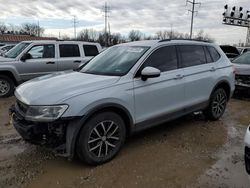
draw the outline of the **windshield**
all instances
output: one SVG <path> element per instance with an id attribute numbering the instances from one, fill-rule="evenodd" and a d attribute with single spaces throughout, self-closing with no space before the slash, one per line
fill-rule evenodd
<path id="1" fill-rule="evenodd" d="M 149 48 L 150 47 L 126 46 L 116 46 L 108 49 L 98 55 L 94 58 L 85 66 L 83 68 L 80 72 L 92 74 L 105 75 L 121 76 L 127 74 L 128 72 L 142 56 Z"/>
<path id="2" fill-rule="evenodd" d="M 29 43 L 20 43 L 18 44 L 13 48 L 5 54 L 5 57 L 10 58 L 15 58 L 29 45 L 31 44 Z"/>
<path id="3" fill-rule="evenodd" d="M 250 52 L 247 52 L 245 53 L 234 60 L 233 59 L 233 63 L 240 64 L 246 64 L 250 65 Z"/>

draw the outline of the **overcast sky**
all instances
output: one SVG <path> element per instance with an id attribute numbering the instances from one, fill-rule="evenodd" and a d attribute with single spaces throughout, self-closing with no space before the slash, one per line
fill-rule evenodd
<path id="1" fill-rule="evenodd" d="M 90 0 L 0 0 L 0 21 L 9 24 L 19 25 L 24 22 L 32 22 L 37 23 L 38 19 L 41 26 L 45 28 L 45 34 L 58 37 L 59 33 L 62 35 L 66 34 L 73 37 L 73 17 L 74 15 L 78 18 L 77 28 L 77 32 L 84 28 L 93 28 L 101 31 L 104 27 L 104 19 L 102 11 L 105 1 L 101 0 L 96 1 Z M 174 30 L 180 32 L 189 32 L 190 28 L 190 21 L 191 15 L 187 10 L 192 7 L 186 4 L 186 0 L 107 0 L 110 7 L 109 20 L 111 28 L 111 32 L 119 32 L 125 35 L 132 29 L 139 30 L 147 34 L 153 34 L 157 31 L 162 30 L 170 30 L 172 24 Z M 224 10 L 224 4 L 231 6 L 235 5 L 244 7 L 244 9 L 250 10 L 250 5 L 249 0 L 200 0 L 202 6 L 196 5 L 198 13 L 195 17 L 194 24 L 194 32 L 198 32 L 201 28 L 203 30 L 216 40 L 217 43 L 224 44 L 228 43 L 231 44 L 237 43 L 240 41 L 245 42 L 246 38 L 247 29 L 245 28 L 222 25 L 222 14 Z"/>

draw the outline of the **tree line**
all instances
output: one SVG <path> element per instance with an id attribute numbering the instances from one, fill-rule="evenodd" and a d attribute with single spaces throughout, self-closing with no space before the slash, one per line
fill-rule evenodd
<path id="1" fill-rule="evenodd" d="M 76 39 L 72 38 L 67 35 L 60 36 L 60 39 L 65 40 L 77 40 L 89 42 L 97 42 L 104 46 L 107 42 L 107 46 L 112 46 L 121 43 L 133 41 L 145 40 L 149 40 L 180 39 L 189 39 L 190 37 L 188 33 L 181 33 L 176 31 L 172 31 L 164 30 L 158 31 L 154 34 L 148 35 L 138 30 L 131 30 L 127 35 L 123 35 L 120 33 L 109 33 L 111 32 L 106 33 L 103 31 L 99 31 L 92 29 L 82 29 L 78 34 Z M 11 25 L 7 26 L 3 23 L 0 22 L 0 34 L 18 34 L 36 36 L 43 36 L 45 29 L 37 24 L 33 23 L 24 23 L 19 26 Z M 201 29 L 193 38 L 193 39 L 205 41 L 214 42 L 214 39 L 212 38 Z"/>
<path id="2" fill-rule="evenodd" d="M 0 23 L 0 34 L 8 34 L 23 35 L 38 36 L 42 36 L 45 30 L 45 29 L 41 27 L 37 24 L 33 23 L 24 23 L 20 26 L 12 25 L 7 25 L 1 22 Z"/>
<path id="3" fill-rule="evenodd" d="M 92 42 L 97 42 L 104 46 L 106 38 L 107 36 L 107 40 L 108 46 L 116 45 L 117 44 L 127 42 L 145 40 L 154 40 L 175 39 L 190 39 L 190 37 L 189 33 L 182 33 L 174 31 L 170 31 L 166 30 L 156 32 L 154 35 L 147 35 L 138 30 L 131 30 L 128 34 L 127 36 L 122 35 L 119 33 L 109 33 L 99 32 L 93 29 L 85 29 L 81 31 L 80 31 L 77 36 L 77 40 Z M 202 30 L 200 30 L 192 39 L 204 41 L 214 42 L 214 39 L 212 38 L 206 33 Z M 64 37 L 61 39 L 71 39 L 68 37 Z"/>

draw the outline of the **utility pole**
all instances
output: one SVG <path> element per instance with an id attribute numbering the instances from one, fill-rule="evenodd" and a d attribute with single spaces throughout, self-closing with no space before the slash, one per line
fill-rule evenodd
<path id="1" fill-rule="evenodd" d="M 76 27 L 77 21 L 76 16 L 73 16 L 73 20 L 74 30 L 74 39 L 76 39 Z"/>
<path id="2" fill-rule="evenodd" d="M 192 10 L 187 10 L 192 13 L 191 20 L 190 36 L 190 39 L 192 39 L 193 31 L 193 27 L 194 17 L 194 13 L 198 13 L 198 11 L 195 11 L 195 5 L 201 5 L 201 3 L 199 2 L 194 1 L 196 0 L 191 1 L 187 0 L 187 4 L 188 3 L 192 5 Z"/>
<path id="3" fill-rule="evenodd" d="M 170 35 L 170 39 L 173 39 L 173 24 L 171 22 L 171 30 Z"/>
<path id="4" fill-rule="evenodd" d="M 105 47 L 109 46 L 108 45 L 108 30 L 107 32 L 108 26 L 108 20 L 109 6 L 108 7 L 107 2 L 105 2 L 104 11 L 103 9 L 104 13 L 104 17 L 105 21 L 104 19 L 105 23 L 105 35 L 104 33 L 105 39 Z"/>
<path id="5" fill-rule="evenodd" d="M 38 19 L 37 30 L 37 34 L 39 38 L 40 36 L 40 24 Z"/>

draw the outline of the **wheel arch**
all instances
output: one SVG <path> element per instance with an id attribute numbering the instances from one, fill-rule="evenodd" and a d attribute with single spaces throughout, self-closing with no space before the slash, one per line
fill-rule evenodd
<path id="1" fill-rule="evenodd" d="M 227 99 L 230 100 L 231 94 L 231 87 L 228 81 L 226 80 L 222 80 L 218 82 L 215 86 L 210 94 L 210 97 L 212 95 L 215 90 L 219 88 L 223 88 L 226 92 L 227 96 Z"/>
<path id="2" fill-rule="evenodd" d="M 106 111 L 111 111 L 116 113 L 121 116 L 121 117 L 124 121 L 126 126 L 126 136 L 129 136 L 133 131 L 134 124 L 132 116 L 126 108 L 119 104 L 111 103 L 107 103 L 95 107 L 88 112 L 82 117 L 80 117 L 76 120 L 69 123 L 67 130 L 66 141 L 66 151 L 69 157 L 69 158 L 73 158 L 75 155 L 76 144 L 79 137 L 80 132 L 86 122 L 96 114 L 99 113 Z"/>
<path id="3" fill-rule="evenodd" d="M 18 84 L 18 83 L 14 75 L 11 71 L 4 71 L 0 70 L 0 74 L 3 75 L 7 76 L 11 79 L 12 79 L 16 87 Z"/>

